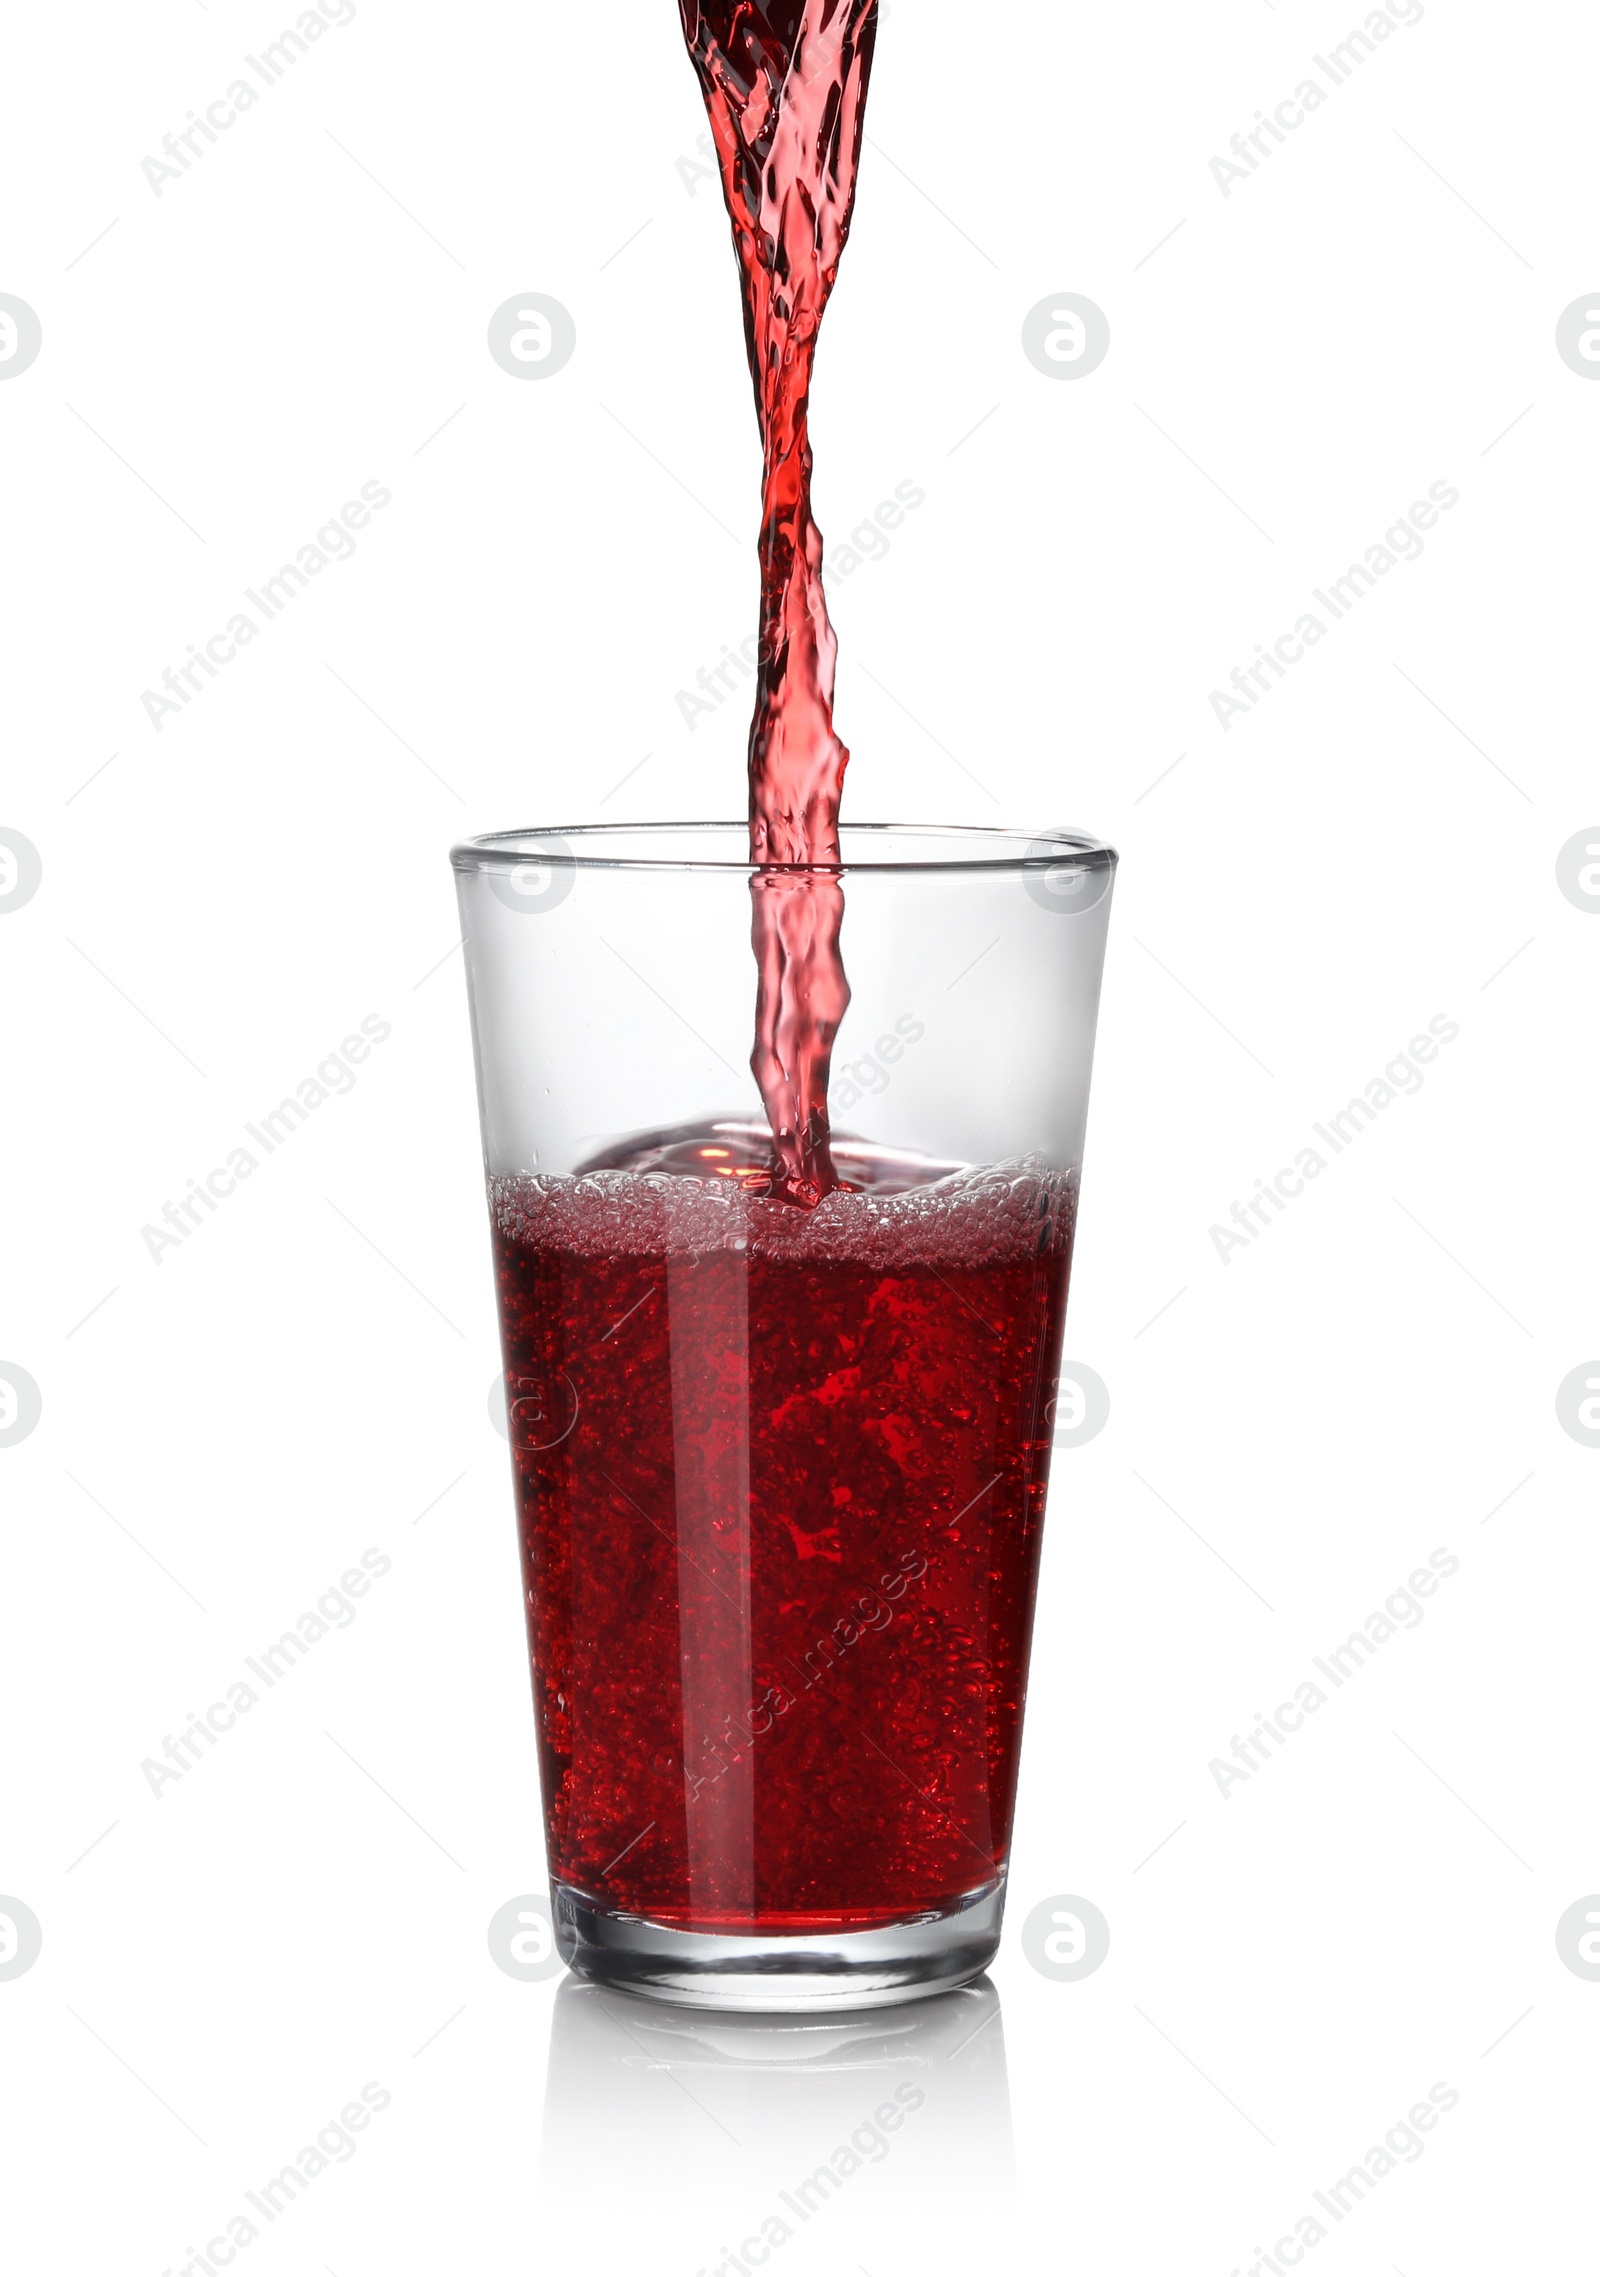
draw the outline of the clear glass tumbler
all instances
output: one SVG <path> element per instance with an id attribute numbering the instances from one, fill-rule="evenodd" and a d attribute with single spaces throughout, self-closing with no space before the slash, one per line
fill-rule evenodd
<path id="1" fill-rule="evenodd" d="M 1081 833 L 849 826 L 819 892 L 844 892 L 843 949 L 852 995 L 834 1053 L 830 1105 L 839 1188 L 810 1211 L 766 1193 L 773 1155 L 749 1063 L 753 1021 L 752 897 L 773 874 L 752 868 L 742 823 L 506 832 L 454 848 L 474 1030 L 555 1921 L 561 1955 L 578 1974 L 668 1999 L 750 2010 L 853 2007 L 929 1995 L 980 1973 L 998 1947 L 1056 1387 L 1115 854 Z"/>

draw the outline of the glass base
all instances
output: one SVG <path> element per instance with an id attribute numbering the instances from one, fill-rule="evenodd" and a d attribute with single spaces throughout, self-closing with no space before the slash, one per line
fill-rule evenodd
<path id="1" fill-rule="evenodd" d="M 568 1968 L 581 1977 L 643 1996 L 700 2008 L 760 2012 L 826 2012 L 898 2004 L 947 1992 L 981 1974 L 998 1951 L 1004 1902 L 1004 1874 L 965 1894 L 948 1908 L 868 1930 L 769 1936 L 689 1932 L 605 1907 L 568 1884 L 551 1883 L 557 1948 Z"/>

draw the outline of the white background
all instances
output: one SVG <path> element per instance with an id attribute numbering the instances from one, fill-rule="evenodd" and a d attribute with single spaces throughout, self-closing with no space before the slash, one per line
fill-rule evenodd
<path id="1" fill-rule="evenodd" d="M 908 478 L 928 492 L 884 558 L 833 584 L 854 817 L 1085 824 L 1122 849 L 1068 1348 L 1111 1386 L 1109 1427 L 1057 1463 L 1006 1946 L 983 2039 L 954 2057 L 923 2028 L 853 2071 L 709 2035 L 666 2064 L 568 1994 L 547 2081 L 555 1991 L 496 1971 L 486 1923 L 543 1875 L 506 1456 L 485 1409 L 496 1358 L 465 1010 L 445 847 L 470 829 L 740 811 L 744 703 L 688 732 L 675 696 L 754 624 L 755 431 L 719 192 L 684 176 L 704 123 L 670 0 L 568 8 L 363 1 L 159 198 L 140 167 L 293 18 L 256 0 L 10 14 L 0 284 L 39 313 L 43 353 L 0 389 L 8 704 L 0 821 L 40 849 L 42 889 L 0 922 L 7 1149 L 0 1352 L 42 1387 L 43 1421 L 0 1457 L 1 1888 L 40 1918 L 42 1957 L 0 1991 L 6 2219 L 19 2268 L 175 2272 L 369 2080 L 391 2105 L 241 2260 L 255 2275 L 577 2267 L 707 2271 L 904 2078 L 926 2094 L 892 2151 L 772 2259 L 788 2273 L 988 2267 L 1243 2271 L 1440 2080 L 1460 2104 L 1307 2259 L 1321 2270 L 1425 2276 L 1561 2264 L 1590 2225 L 1598 1988 L 1561 1965 L 1555 1921 L 1600 1882 L 1593 1770 L 1597 1454 L 1560 1429 L 1555 1387 L 1600 1349 L 1593 1158 L 1599 921 L 1557 891 L 1557 852 L 1594 821 L 1595 388 L 1556 355 L 1558 316 L 1596 286 L 1592 10 L 1432 1 L 1227 197 L 1209 166 L 1364 16 L 1336 0 L 1105 9 L 894 0 L 880 42 L 858 211 L 818 373 L 818 510 L 833 544 Z M 154 1798 L 139 1766 L 370 1546 L 393 1571 L 204 1762 Z M 313 1122 L 158 1266 L 140 1231 L 370 1013 L 393 1034 Z M 1460 1572 L 1279 1755 L 1224 1799 L 1208 1766 L 1439 1547 Z M 1208 699 L 1438 481 L 1461 493 L 1430 537 L 1226 734 Z M 1225 1265 L 1208 1232 L 1441 1013 L 1460 1037 L 1284 1215 Z M 157 732 L 140 700 L 370 480 L 393 493 L 359 541 Z M 1082 1984 L 1046 1982 L 1021 1955 L 1023 1915 L 1058 1893 L 1091 1897 L 1113 1926 L 1110 1960 Z M 490 360 L 490 312 L 532 290 L 572 310 L 577 355 L 531 386 Z M 1111 355 L 1072 385 L 1024 360 L 1024 315 L 1064 290 L 1106 310 Z"/>

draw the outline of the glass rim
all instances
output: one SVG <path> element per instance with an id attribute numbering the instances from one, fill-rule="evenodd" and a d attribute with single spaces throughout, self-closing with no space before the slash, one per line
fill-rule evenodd
<path id="1" fill-rule="evenodd" d="M 1065 857 L 1094 869 L 1115 867 L 1119 855 L 1107 841 L 1066 825 L 1028 831 L 983 825 L 846 822 L 840 826 L 842 857 L 838 863 L 756 863 L 746 853 L 734 860 L 703 851 L 617 851 L 619 841 L 683 840 L 733 835 L 748 847 L 748 820 L 617 823 L 537 827 L 494 832 L 459 841 L 450 850 L 451 865 L 459 874 L 514 869 L 532 860 L 551 866 L 645 872 L 705 872 L 746 875 L 953 872 L 1020 875 L 1049 870 Z M 920 840 L 951 851 L 887 855 L 886 841 Z M 862 854 L 851 851 L 854 841 L 866 841 Z"/>

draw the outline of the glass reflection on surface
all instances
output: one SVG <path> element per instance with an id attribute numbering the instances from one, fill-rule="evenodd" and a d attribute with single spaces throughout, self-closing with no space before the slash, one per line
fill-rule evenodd
<path id="1" fill-rule="evenodd" d="M 998 1993 L 987 1980 L 923 2002 L 826 2017 L 722 2014 L 673 2006 L 568 1979 L 556 1995 L 543 2120 L 541 2196 L 571 2215 L 624 2228 L 638 2222 L 655 2255 L 684 2253 L 686 2270 L 751 2272 L 816 2223 L 829 2259 L 889 2225 L 904 2245 L 909 2215 L 947 2214 L 1009 2198 L 1013 2177 L 1012 2129 L 1003 2024 Z"/>

